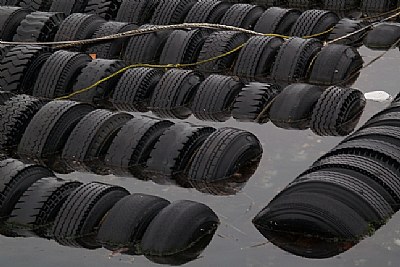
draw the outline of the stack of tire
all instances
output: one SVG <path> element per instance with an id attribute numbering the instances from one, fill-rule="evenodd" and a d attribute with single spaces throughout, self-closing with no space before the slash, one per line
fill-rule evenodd
<path id="1" fill-rule="evenodd" d="M 1 234 L 14 237 L 39 237 L 56 240 L 61 245 L 81 248 L 94 249 L 104 247 L 110 250 L 132 255 L 143 255 L 156 262 L 182 263 L 193 260 L 198 257 L 211 240 L 219 224 L 219 220 L 217 216 L 210 208 L 203 204 L 186 200 L 176 201 L 172 203 L 165 199 L 159 197 L 137 193 L 131 194 L 124 188 L 117 186 L 95 182 L 84 184 L 77 181 L 68 181 L 58 178 L 48 169 L 39 165 L 26 165 L 15 159 L 0 160 L 0 216 Z"/>
<path id="2" fill-rule="evenodd" d="M 384 224 L 400 207 L 400 137 L 400 106 L 398 102 L 393 102 L 391 106 L 375 115 L 360 129 L 348 137 L 337 146 L 319 159 L 307 170 L 299 176 L 283 190 L 254 218 L 253 222 L 259 231 L 272 242 L 278 246 L 295 254 L 313 258 L 321 258 L 330 257 L 348 249 L 366 235 L 370 234 Z M 288 232 L 296 233 L 295 237 L 289 237 Z M 339 239 L 340 245 L 332 242 Z M 300 241 L 293 244 L 293 238 Z"/>

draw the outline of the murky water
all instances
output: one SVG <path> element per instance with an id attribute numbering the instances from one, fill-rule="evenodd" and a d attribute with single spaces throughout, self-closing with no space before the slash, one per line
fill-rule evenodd
<path id="1" fill-rule="evenodd" d="M 400 261 L 400 214 L 396 214 L 391 220 L 371 237 L 367 238 L 348 251 L 333 258 L 321 260 L 311 260 L 289 254 L 269 243 L 254 227 L 251 220 L 276 194 L 321 155 L 337 144 L 343 138 L 331 137 L 318 137 L 310 131 L 291 131 L 279 129 L 270 123 L 263 125 L 248 123 L 241 123 L 231 120 L 225 123 L 207 123 L 191 118 L 191 122 L 202 125 L 206 124 L 218 128 L 228 126 L 245 129 L 255 134 L 262 142 L 264 153 L 259 168 L 240 193 L 234 196 L 215 196 L 203 194 L 193 189 L 179 188 L 175 186 L 164 186 L 129 178 L 117 178 L 113 176 L 100 176 L 76 173 L 61 178 L 77 178 L 83 182 L 100 181 L 123 186 L 131 192 L 143 193 L 161 196 L 169 200 L 189 199 L 207 204 L 217 213 L 221 220 L 221 224 L 209 246 L 205 250 L 199 259 L 185 265 L 190 266 L 308 266 L 312 265 L 316 266 L 397 266 Z M 109 251 L 102 249 L 92 251 L 88 250 L 60 246 L 55 241 L 33 238 L 7 238 L 0 235 L 0 257 L 1 266 L 99 266 L 148 266 L 155 265 L 143 256 L 130 256 L 112 255 Z M 400 90 L 400 54 L 397 49 L 391 51 L 372 66 L 364 70 L 354 86 L 364 92 L 383 90 L 395 96 Z M 389 104 L 369 101 L 360 125 L 373 114 L 387 106 Z M 362 48 L 360 50 L 366 62 L 381 53 Z"/>

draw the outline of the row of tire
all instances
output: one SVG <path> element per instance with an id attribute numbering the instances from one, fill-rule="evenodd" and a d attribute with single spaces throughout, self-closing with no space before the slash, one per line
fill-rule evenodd
<path id="1" fill-rule="evenodd" d="M 15 159 L 5 159 L 0 162 L 0 234 L 13 237 L 39 237 L 56 240 L 60 245 L 93 249 L 102 247 L 125 254 L 134 255 L 144 255 L 155 262 L 176 263 L 193 260 L 198 257 L 202 250 L 207 246 L 219 224 L 218 216 L 208 207 L 203 204 L 186 200 L 176 201 L 172 203 L 165 199 L 155 196 L 136 193 L 132 195 L 124 188 L 107 184 L 95 182 L 84 184 L 77 181 L 65 180 L 58 178 L 48 169 L 39 165 L 27 165 Z"/>
<path id="2" fill-rule="evenodd" d="M 262 234 L 282 248 L 299 255 L 318 258 L 330 257 L 346 250 L 358 242 L 361 238 L 370 234 L 385 223 L 400 207 L 400 103 L 394 101 L 389 107 L 374 116 L 356 132 L 348 137 L 337 146 L 319 159 L 307 170 L 300 175 L 282 191 L 255 218 L 253 222 Z M 284 235 L 288 232 L 294 232 L 300 235 L 326 238 L 333 244 L 322 247 L 320 242 L 307 242 L 314 247 L 293 246 Z M 347 244 L 342 246 L 332 242 L 334 239 Z"/>
<path id="3" fill-rule="evenodd" d="M 202 191 L 217 194 L 235 194 L 234 187 L 214 192 L 209 184 L 220 182 L 217 186 L 222 187 L 221 181 L 228 180 L 234 175 L 239 187 L 248 180 L 256 169 L 262 153 L 262 147 L 257 138 L 249 132 L 231 128 L 222 128 L 217 130 L 211 127 L 198 126 L 187 123 L 178 123 L 122 112 L 113 112 L 101 109 L 96 109 L 92 106 L 71 101 L 54 101 L 47 103 L 26 95 L 17 95 L 6 100 L 0 107 L 0 149 L 8 155 L 20 158 L 27 162 L 37 162 L 44 164 L 61 173 L 76 171 L 92 172 L 103 175 L 113 174 L 153 181 L 160 184 L 175 184 L 186 187 L 195 187 Z M 236 156 L 232 157 L 233 150 Z M 3 97 L 8 95 L 3 93 Z"/>

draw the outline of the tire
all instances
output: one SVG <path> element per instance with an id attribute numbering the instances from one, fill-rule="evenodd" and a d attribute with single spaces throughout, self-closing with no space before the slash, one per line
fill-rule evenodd
<path id="1" fill-rule="evenodd" d="M 114 108 L 122 111 L 149 112 L 148 108 L 150 99 L 153 93 L 154 89 L 157 84 L 161 79 L 164 73 L 162 70 L 154 68 L 135 68 L 126 70 L 115 87 L 111 101 Z"/>
<path id="2" fill-rule="evenodd" d="M 114 20 L 116 17 L 121 4 L 122 0 L 88 0 L 88 2 L 85 8 L 84 13 L 87 13 L 96 14 L 108 21 L 110 20 Z"/>
<path id="3" fill-rule="evenodd" d="M 62 22 L 65 18 L 65 15 L 63 13 L 59 13 L 43 12 L 37 11 L 27 15 L 21 22 L 17 29 L 16 33 L 13 38 L 13 42 L 52 42 Z"/>
<path id="4" fill-rule="evenodd" d="M 187 182 L 187 172 L 190 167 L 193 157 L 203 143 L 216 129 L 209 127 L 195 127 L 189 124 L 185 124 L 181 123 L 170 127 L 163 133 L 155 144 L 154 148 L 151 152 L 146 164 L 146 172 L 151 179 L 158 184 L 176 184 L 184 186 Z"/>
<path id="5" fill-rule="evenodd" d="M 355 82 L 359 75 L 359 72 L 363 66 L 364 61 L 356 48 L 337 44 L 332 44 L 322 48 L 315 58 L 310 74 L 309 83 L 319 85 L 327 85 L 325 86 L 336 85 L 349 86 Z"/>
<path id="6" fill-rule="evenodd" d="M 163 76 L 156 86 L 150 102 L 149 109 L 158 116 L 162 118 L 171 118 L 184 119 L 188 118 L 191 114 L 190 106 L 193 98 L 200 84 L 204 79 L 202 75 L 194 71 L 175 69 L 171 69 L 163 75 Z"/>
<path id="7" fill-rule="evenodd" d="M 85 104 L 81 104 L 70 101 L 52 101 L 40 109 L 32 119 L 23 135 L 18 147 L 18 153 L 20 157 L 28 161 L 40 162 L 41 163 L 46 164 L 60 172 L 67 172 L 71 170 L 66 167 L 58 160 L 68 137 L 78 122 L 87 114 L 93 110 L 92 106 Z"/>
<path id="8" fill-rule="evenodd" d="M 117 15 L 115 19 L 116 21 L 125 22 L 131 23 L 137 25 L 141 25 L 149 23 L 152 16 L 160 1 L 154 0 L 138 0 L 134 1 L 130 0 L 123 0 L 118 11 Z"/>
<path id="9" fill-rule="evenodd" d="M 160 65 L 177 64 L 186 64 L 193 63 L 197 62 L 198 57 L 206 39 L 209 35 L 211 31 L 200 29 L 195 30 L 176 30 L 171 33 L 168 38 L 162 51 L 160 58 Z"/>
<path id="10" fill-rule="evenodd" d="M 247 180 L 253 174 L 247 173 L 247 167 L 255 162 L 258 162 L 262 154 L 262 146 L 256 137 L 252 134 L 245 131 L 232 128 L 220 128 L 208 137 L 194 156 L 193 161 L 188 173 L 189 179 L 191 183 L 202 182 L 216 182 L 228 179 L 233 175 L 237 176 L 237 180 Z"/>
<path id="11" fill-rule="evenodd" d="M 1 45 L 0 43 L 0 63 L 1 61 L 6 55 L 14 46 L 10 45 Z"/>
<path id="12" fill-rule="evenodd" d="M 92 54 L 96 56 L 96 58 L 109 59 L 118 59 L 122 57 L 123 51 L 125 49 L 128 39 L 129 38 L 120 38 L 118 39 L 110 40 L 90 45 L 86 50 L 87 54 Z M 98 38 L 137 29 L 137 26 L 135 25 L 124 23 L 111 21 L 101 25 L 95 32 L 91 38 Z"/>
<path id="13" fill-rule="evenodd" d="M 218 24 L 224 15 L 231 6 L 231 4 L 225 2 L 214 0 L 204 0 L 200 1 L 193 5 L 185 19 L 185 23 L 213 23 Z"/>
<path id="14" fill-rule="evenodd" d="M 275 34 L 285 35 L 285 36 L 289 35 L 292 28 L 295 23 L 302 13 L 298 10 L 294 9 L 285 9 L 277 7 L 271 7 L 264 12 L 259 19 L 254 27 L 254 31 L 262 33 L 270 34 L 274 33 Z"/>
<path id="15" fill-rule="evenodd" d="M 144 235 L 141 243 L 143 252 L 146 257 L 153 256 L 170 256 L 189 249 L 194 246 L 204 237 L 208 235 L 213 235 L 219 224 L 218 216 L 206 205 L 186 200 L 174 202 L 163 209 L 151 222 Z M 196 258 L 200 252 L 191 256 Z"/>
<path id="16" fill-rule="evenodd" d="M 78 187 L 83 183 L 75 181 L 65 181 L 55 177 L 39 179 L 27 189 L 20 198 L 7 222 L 7 223 L 22 227 L 21 234 L 27 236 L 37 235 L 44 238 L 49 237 L 49 231 L 61 207 L 69 195 Z"/>
<path id="17" fill-rule="evenodd" d="M 398 1 L 390 0 L 383 0 L 379 1 L 369 0 L 361 0 L 361 4 L 360 8 L 363 13 L 368 16 L 371 16 L 381 14 L 387 12 L 396 8 L 396 2 Z"/>
<path id="18" fill-rule="evenodd" d="M 29 95 L 32 94 L 33 86 L 42 66 L 52 53 L 50 48 L 46 47 L 32 46 L 16 46 L 10 50 L 0 63 L 0 80 L 0 86 L 2 90 L 9 91 L 13 93 L 24 93 Z"/>
<path id="19" fill-rule="evenodd" d="M 121 187 L 97 183 L 90 183 L 78 187 L 67 199 L 62 206 L 55 220 L 53 228 L 51 232 L 55 240 L 59 243 L 65 246 L 78 247 L 83 247 L 89 249 L 93 249 L 101 247 L 95 240 L 95 236 L 102 219 L 107 213 L 118 201 L 130 194 L 130 193 Z"/>
<path id="20" fill-rule="evenodd" d="M 4 41 L 12 41 L 14 36 L 17 31 L 17 29 L 21 22 L 31 11 L 28 10 L 20 7 L 2 6 L 0 8 L 0 39 Z"/>
<path id="21" fill-rule="evenodd" d="M 187 14 L 191 8 L 197 1 L 195 0 L 160 0 L 160 2 L 155 10 L 151 19 L 149 23 L 156 25 L 163 25 L 178 24 L 183 22 Z"/>
<path id="22" fill-rule="evenodd" d="M 333 28 L 335 24 L 339 21 L 339 17 L 334 13 L 329 11 L 319 10 L 308 10 L 303 12 L 297 20 L 293 26 L 290 35 L 300 37 L 306 37 L 325 32 Z M 323 41 L 327 38 L 329 34 L 327 33 L 322 35 L 316 36 L 316 38 Z"/>
<path id="23" fill-rule="evenodd" d="M 52 1 L 53 0 L 20 0 L 18 4 L 20 7 L 35 11 L 49 11 Z"/>
<path id="24" fill-rule="evenodd" d="M 374 127 L 369 127 L 361 129 L 351 135 L 343 140 L 341 143 L 343 143 L 352 140 L 358 140 L 368 138 L 366 139 L 371 139 L 384 141 L 388 143 L 390 143 L 396 146 L 400 146 L 400 135 L 396 127 L 390 126 L 378 126 Z"/>
<path id="25" fill-rule="evenodd" d="M 0 106 L 4 105 L 5 101 L 6 102 L 15 95 L 10 92 L 6 91 L 0 91 Z"/>
<path id="26" fill-rule="evenodd" d="M 238 76 L 241 80 L 245 82 L 262 81 L 266 81 L 268 76 L 269 76 L 277 54 L 279 49 L 283 42 L 283 39 L 275 37 L 254 36 L 249 39 L 239 53 L 238 58 L 236 61 L 233 71 L 233 75 Z"/>
<path id="27" fill-rule="evenodd" d="M 54 175 L 50 170 L 44 167 L 37 165 L 27 165 L 17 160 L 13 159 L 7 159 L 0 162 L 0 221 L 5 221 L 8 219 L 12 212 L 19 199 L 28 188 L 39 179 L 47 177 L 53 177 Z"/>
<path id="28" fill-rule="evenodd" d="M 324 90 L 322 87 L 305 84 L 293 84 L 283 89 L 283 90 L 274 100 L 271 105 L 269 112 L 269 117 L 272 123 L 279 128 L 288 129 L 295 129 L 304 130 L 310 127 L 310 123 L 313 111 Z"/>
<path id="29" fill-rule="evenodd" d="M 80 72 L 92 59 L 87 55 L 82 53 L 60 50 L 52 54 L 45 62 L 39 73 L 33 89 L 32 95 L 38 97 L 53 99 L 71 94 L 74 82 Z"/>
<path id="30" fill-rule="evenodd" d="M 157 31 L 159 32 L 154 32 L 130 37 L 124 53 L 123 60 L 128 64 L 159 64 L 160 56 L 166 41 L 171 31 Z M 151 28 L 151 25 L 144 25 L 138 28 L 143 29 Z"/>
<path id="31" fill-rule="evenodd" d="M 360 5 L 360 0 L 323 0 L 322 3 L 322 9 L 326 10 L 341 11 L 352 11 L 358 9 Z"/>
<path id="32" fill-rule="evenodd" d="M 357 20 L 345 18 L 343 18 L 336 24 L 331 32 L 328 37 L 328 41 L 338 40 L 333 42 L 336 44 L 350 45 L 348 46 L 358 47 L 363 45 L 363 39 L 367 33 L 368 29 L 363 30 L 358 33 L 348 36 L 349 34 L 357 31 L 367 26 L 367 23 L 361 20 Z M 347 37 L 342 39 L 336 40 L 339 38 L 343 37 L 345 36 Z"/>
<path id="33" fill-rule="evenodd" d="M 281 91 L 280 86 L 272 84 L 260 83 L 250 83 L 244 87 L 236 98 L 233 106 L 232 113 L 233 118 L 239 121 L 245 122 L 249 122 L 266 123 L 269 119 L 268 115 L 270 106 Z"/>
<path id="34" fill-rule="evenodd" d="M 89 113 L 79 122 L 71 133 L 65 145 L 61 155 L 62 160 L 73 169 L 76 171 L 86 172 L 103 173 L 108 174 L 107 168 L 104 167 L 104 156 L 113 140 L 123 125 L 133 118 L 133 116 L 127 113 L 115 113 L 105 110 L 99 109 Z"/>
<path id="35" fill-rule="evenodd" d="M 294 8 L 301 8 L 306 9 L 313 8 L 317 7 L 320 1 L 318 0 L 286 0 L 287 4 L 287 6 Z"/>
<path id="36" fill-rule="evenodd" d="M 192 104 L 191 109 L 195 117 L 201 120 L 206 120 L 223 122 L 229 119 L 231 116 L 232 107 L 235 100 L 240 91 L 244 86 L 244 84 L 229 76 L 215 75 L 211 75 L 201 83 L 194 97 Z"/>
<path id="37" fill-rule="evenodd" d="M 206 39 L 205 43 L 202 48 L 198 58 L 199 62 L 211 59 L 212 58 L 220 56 L 242 45 L 247 41 L 249 37 L 245 34 L 241 32 L 231 31 L 220 31 L 212 34 Z M 237 51 L 231 54 L 224 57 L 219 58 L 206 63 L 201 64 L 196 67 L 196 71 L 197 70 L 204 73 L 211 73 L 215 74 L 224 73 L 228 73 L 232 68 L 237 57 L 239 52 Z"/>
<path id="38" fill-rule="evenodd" d="M 246 29 L 253 29 L 256 23 L 265 10 L 259 6 L 252 5 L 246 4 L 234 4 L 229 8 L 221 19 L 220 24 L 243 28 Z"/>
<path id="39" fill-rule="evenodd" d="M 361 128 L 364 128 L 378 126 L 393 126 L 398 127 L 400 124 L 400 114 L 399 114 L 396 112 L 390 112 L 388 113 L 378 114 L 374 116 L 364 124 Z"/>
<path id="40" fill-rule="evenodd" d="M 368 48 L 372 50 L 385 51 L 397 47 L 400 37 L 400 27 L 399 23 L 392 23 L 382 23 L 373 28 L 366 36 L 363 41 L 364 45 Z"/>
<path id="41" fill-rule="evenodd" d="M 83 13 L 88 1 L 89 0 L 52 0 L 52 3 L 50 8 L 50 12 L 62 12 L 67 16 L 68 16 L 74 13 Z"/>
<path id="42" fill-rule="evenodd" d="M 315 133 L 322 136 L 345 136 L 352 132 L 356 126 L 362 114 L 366 104 L 366 101 L 363 93 L 355 89 L 334 87 L 330 87 L 324 91 L 318 100 L 312 112 L 310 128 Z"/>
<path id="43" fill-rule="evenodd" d="M 322 47 L 322 43 L 315 39 L 303 39 L 295 37 L 292 37 L 282 44 L 281 48 L 279 50 L 273 66 L 271 72 L 271 78 L 274 82 L 279 84 L 286 85 L 290 83 L 301 82 L 307 80 L 312 62 L 313 59 Z"/>
<path id="44" fill-rule="evenodd" d="M 162 121 L 144 117 L 139 117 L 131 120 L 124 125 L 115 137 L 111 144 L 105 157 L 105 164 L 110 167 L 112 173 L 121 176 L 132 176 L 144 180 L 148 180 L 148 178 L 143 172 L 147 161 L 156 143 L 161 135 L 174 124 L 171 122 L 166 120 Z"/>
<path id="45" fill-rule="evenodd" d="M 115 60 L 97 59 L 90 62 L 82 69 L 80 74 L 77 76 L 76 81 L 73 87 L 73 93 L 77 93 L 69 99 L 74 100 L 81 102 L 92 103 L 97 106 L 101 106 L 110 107 L 111 105 L 108 100 L 108 98 L 112 93 L 118 81 L 121 76 L 121 74 L 115 76 L 108 80 L 103 82 L 91 89 L 81 92 L 81 90 L 86 88 L 107 77 L 120 70 L 126 66 L 124 62 L 120 60 Z"/>
<path id="46" fill-rule="evenodd" d="M 141 253 L 134 248 L 139 246 L 144 233 L 151 222 L 162 210 L 170 204 L 169 201 L 159 197 L 142 194 L 133 194 L 122 199 L 115 204 L 107 214 L 100 227 L 96 240 L 108 249 L 114 251 L 124 248 L 130 248 L 128 253 L 133 255 Z"/>
<path id="47" fill-rule="evenodd" d="M 13 97 L 12 97 L 2 105 L 0 107 L 0 136 L 2 137 L 0 141 L 0 150 L 8 155 L 12 156 L 16 156 L 15 152 L 16 152 L 19 143 L 25 131 L 33 117 L 39 110 L 43 106 L 43 102 L 41 100 L 25 95 L 18 95 Z"/>

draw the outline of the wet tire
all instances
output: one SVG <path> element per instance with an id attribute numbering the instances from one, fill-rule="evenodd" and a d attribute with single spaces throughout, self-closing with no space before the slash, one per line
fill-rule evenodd
<path id="1" fill-rule="evenodd" d="M 61 157 L 71 168 L 77 171 L 91 171 L 95 173 L 101 173 L 106 172 L 104 165 L 104 156 L 108 149 L 112 141 L 123 125 L 129 121 L 133 116 L 127 113 L 115 113 L 105 110 L 99 109 L 89 113 L 79 122 L 71 133 L 65 144 Z"/>
<path id="2" fill-rule="evenodd" d="M 39 110 L 43 106 L 43 102 L 41 100 L 25 95 L 19 95 L 12 97 L 2 105 L 0 107 L 0 136 L 2 137 L 0 141 L 0 150 L 4 152 L 8 155 L 14 156 L 21 138 L 33 117 Z"/>
<path id="3" fill-rule="evenodd" d="M 244 176 L 247 174 L 243 171 L 249 163 L 259 160 L 262 153 L 262 148 L 260 143 L 254 135 L 248 132 L 232 128 L 221 128 L 216 131 L 207 138 L 195 155 L 191 166 L 189 170 L 188 175 L 190 182 L 212 182 L 219 181 L 226 179 L 234 175 L 239 176 L 237 177 Z"/>
<path id="4" fill-rule="evenodd" d="M 322 33 L 327 31 L 331 29 L 339 21 L 339 17 L 334 13 L 329 11 L 319 10 L 309 10 L 302 13 L 293 26 L 290 34 L 291 36 L 304 37 Z M 328 37 L 329 33 L 316 36 L 317 39 L 324 40 Z"/>
<path id="5" fill-rule="evenodd" d="M 134 68 L 128 70 L 124 72 L 117 84 L 114 90 L 111 100 L 113 107 L 119 110 L 124 111 L 146 112 L 150 110 L 148 110 L 149 102 L 152 95 L 155 87 L 165 73 L 162 70 L 154 68 Z"/>
<path id="6" fill-rule="evenodd" d="M 52 3 L 50 8 L 50 12 L 62 12 L 67 16 L 68 16 L 74 13 L 83 13 L 86 5 L 87 5 L 88 0 L 52 0 Z"/>
<path id="7" fill-rule="evenodd" d="M 33 86 L 36 80 L 42 66 L 52 53 L 50 48 L 46 47 L 32 46 L 16 46 L 10 50 L 0 63 L 0 80 L 0 87 L 5 91 L 9 91 L 15 93 L 19 93 L 32 94 Z"/>
<path id="8" fill-rule="evenodd" d="M 296 129 L 303 130 L 309 128 L 313 110 L 320 97 L 324 90 L 320 87 L 306 84 L 293 84 L 283 89 L 283 90 L 275 99 L 272 103 L 269 112 L 269 117 L 272 123 L 279 128 L 288 129 Z"/>
<path id="9" fill-rule="evenodd" d="M 313 132 L 319 135 L 334 136 L 342 136 L 347 135 L 354 130 L 364 110 L 366 103 L 363 93 L 355 89 L 346 88 L 330 87 L 321 95 L 312 112 L 311 123 L 310 127 Z"/>
<path id="10" fill-rule="evenodd" d="M 271 7 L 264 12 L 257 22 L 254 28 L 254 31 L 262 33 L 270 34 L 275 33 L 273 34 L 289 35 L 292 28 L 294 24 L 300 16 L 301 12 L 295 9 L 285 9 L 277 7 Z"/>
<path id="11" fill-rule="evenodd" d="M 0 39 L 4 41 L 12 41 L 14 36 L 17 31 L 17 29 L 21 22 L 31 11 L 28 10 L 20 7 L 2 6 L 0 8 Z"/>
<path id="12" fill-rule="evenodd" d="M 108 21 L 109 20 L 114 20 L 117 15 L 119 9 L 121 4 L 122 0 L 88 0 L 83 13 L 87 13 L 96 14 L 101 17 Z"/>
<path id="13" fill-rule="evenodd" d="M 303 39 L 294 37 L 289 39 L 284 43 L 282 45 L 278 52 L 276 59 L 271 71 L 271 79 L 276 83 L 280 83 L 286 85 L 289 83 L 301 82 L 307 80 L 312 62 L 313 59 L 322 47 L 322 43 L 315 39 Z"/>
<path id="14" fill-rule="evenodd" d="M 252 5 L 246 4 L 234 4 L 229 8 L 221 19 L 220 24 L 243 28 L 246 29 L 253 29 L 258 20 L 265 10 L 259 6 Z"/>
<path id="15" fill-rule="evenodd" d="M 239 121 L 245 122 L 249 122 L 266 123 L 269 119 L 268 115 L 270 107 L 274 100 L 281 91 L 280 86 L 272 84 L 260 83 L 250 83 L 243 88 L 237 97 L 235 101 L 233 106 L 232 113 L 233 118 Z"/>
<path id="16" fill-rule="evenodd" d="M 163 76 L 156 86 L 149 105 L 149 109 L 158 116 L 162 118 L 170 118 L 185 119 L 189 117 L 192 113 L 189 107 L 190 107 L 193 98 L 200 84 L 204 79 L 202 75 L 194 71 L 175 69 L 171 69 L 163 75 Z"/>
<path id="17" fill-rule="evenodd" d="M 48 11 L 50 8 L 52 1 L 53 0 L 20 0 L 18 4 L 18 6 L 31 10 L 38 11 Z"/>
<path id="18" fill-rule="evenodd" d="M 52 177 L 54 176 L 53 172 L 46 168 L 38 165 L 26 165 L 19 161 L 14 159 L 7 159 L 0 162 L 0 221 L 4 221 L 7 220 L 13 210 L 19 199 L 28 188 L 39 179 L 47 177 Z"/>
<path id="19" fill-rule="evenodd" d="M 201 120 L 206 120 L 223 122 L 227 120 L 231 117 L 231 110 L 236 97 L 244 86 L 244 84 L 229 76 L 215 75 L 211 75 L 201 83 L 194 97 L 191 107 L 191 109 L 195 117 Z"/>
<path id="20" fill-rule="evenodd" d="M 64 246 L 79 247 L 94 249 L 102 246 L 96 242 L 95 237 L 97 230 L 100 225 L 102 219 L 111 208 L 120 200 L 130 194 L 126 190 L 120 187 L 97 183 L 90 183 L 78 187 L 67 199 L 62 206 L 55 220 L 53 228 L 51 232 L 55 240 Z"/>
<path id="21" fill-rule="evenodd" d="M 231 4 L 222 1 L 212 0 L 203 0 L 205 1 L 200 1 L 193 5 L 185 19 L 185 23 L 219 23 L 223 16 L 226 12 L 231 6 Z"/>
<path id="22" fill-rule="evenodd" d="M 149 23 L 156 25 L 163 25 L 178 24 L 183 22 L 187 14 L 191 8 L 197 1 L 195 0 L 160 0 L 160 2 L 155 10 L 151 19 Z"/>
<path id="23" fill-rule="evenodd" d="M 13 38 L 13 42 L 52 42 L 62 22 L 65 18 L 65 15 L 62 13 L 56 13 L 44 12 L 36 11 L 26 16 L 21 22 L 17 29 L 16 33 Z"/>
<path id="24" fill-rule="evenodd" d="M 237 76 L 245 82 L 262 81 L 266 81 L 270 73 L 279 49 L 283 42 L 282 38 L 273 37 L 255 36 L 252 37 L 246 42 L 244 47 L 240 51 L 233 70 L 233 75 Z"/>
<path id="25" fill-rule="evenodd" d="M 142 238 L 147 228 L 153 219 L 166 207 L 171 203 L 169 201 L 159 197 L 142 194 L 132 194 L 132 195 L 125 197 L 116 203 L 107 214 L 100 227 L 96 240 L 108 249 L 115 251 L 124 248 L 130 248 L 130 254 L 138 254 L 139 252 L 134 248 L 139 246 Z"/>
<path id="26" fill-rule="evenodd" d="M 130 0 L 123 0 L 118 11 L 117 15 L 115 19 L 116 21 L 132 23 L 136 25 L 141 25 L 149 23 L 154 11 L 159 4 L 159 0 L 138 0 L 134 1 Z"/>
<path id="27" fill-rule="evenodd" d="M 352 47 L 341 45 L 332 44 L 322 48 L 315 58 L 310 75 L 309 83 L 319 85 L 337 85 L 348 86 L 354 83 L 354 81 L 359 77 L 359 72 L 363 66 L 364 61 L 358 51 Z"/>

